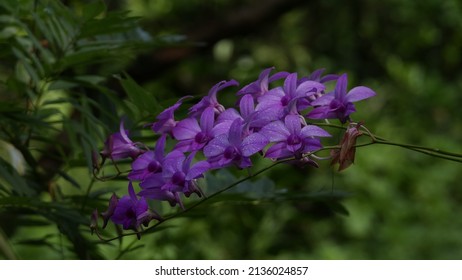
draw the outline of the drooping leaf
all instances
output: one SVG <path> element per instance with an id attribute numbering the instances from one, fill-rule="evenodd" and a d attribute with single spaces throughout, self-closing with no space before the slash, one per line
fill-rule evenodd
<path id="1" fill-rule="evenodd" d="M 155 115 L 161 112 L 162 108 L 157 100 L 153 94 L 147 91 L 143 88 L 130 77 L 127 74 L 122 77 L 117 77 L 128 96 L 130 100 L 136 107 L 145 111 L 150 114 Z"/>
<path id="2" fill-rule="evenodd" d="M 31 196 L 36 193 L 28 184 L 26 180 L 20 175 L 16 171 L 13 166 L 12 166 L 2 158 L 0 156 L 0 182 L 4 181 L 2 185 L 5 190 L 12 194 L 16 193 L 23 196 Z"/>

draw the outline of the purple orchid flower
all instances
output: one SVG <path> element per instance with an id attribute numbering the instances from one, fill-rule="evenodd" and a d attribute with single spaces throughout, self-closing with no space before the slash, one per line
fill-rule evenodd
<path id="1" fill-rule="evenodd" d="M 279 87 L 272 89 L 258 99 L 259 104 L 257 105 L 256 110 L 261 111 L 268 109 L 270 109 L 278 113 L 278 119 L 282 119 L 286 114 L 298 114 L 298 110 L 297 103 L 299 99 L 307 98 L 311 95 L 315 94 L 324 90 L 325 86 L 319 82 L 313 81 L 305 81 L 299 84 L 298 84 L 296 72 L 288 75 L 284 83 L 283 87 Z"/>
<path id="2" fill-rule="evenodd" d="M 328 74 L 324 76 L 322 76 L 322 75 L 325 70 L 326 69 L 322 68 L 314 71 L 308 76 L 303 78 L 299 80 L 299 83 L 302 83 L 306 81 L 316 81 L 324 84 L 325 83 L 330 81 L 337 80 L 339 77 L 339 75 L 333 74 Z"/>
<path id="3" fill-rule="evenodd" d="M 136 143 L 129 139 L 127 130 L 125 130 L 123 120 L 120 124 L 120 131 L 109 136 L 105 142 L 105 146 L 102 152 L 100 153 L 103 158 L 109 158 L 112 160 L 117 160 L 126 158 L 130 157 L 133 159 L 137 157 L 141 154 L 145 152 L 137 147 Z"/>
<path id="4" fill-rule="evenodd" d="M 327 82 L 337 80 L 339 77 L 339 75 L 333 74 L 328 74 L 324 76 L 322 76 L 322 75 L 325 70 L 323 67 L 322 69 L 318 69 L 312 72 L 309 76 L 301 78 L 298 82 L 300 84 L 306 81 L 315 81 L 324 84 Z M 325 91 L 321 91 L 307 97 L 309 98 L 306 99 L 302 99 L 298 105 L 300 111 L 301 111 L 311 106 L 311 102 L 312 102 L 323 95 Z"/>
<path id="5" fill-rule="evenodd" d="M 235 163 L 239 168 L 246 168 L 251 166 L 250 156 L 262 150 L 269 142 L 266 137 L 259 133 L 253 133 L 244 137 L 243 124 L 243 120 L 239 118 L 234 120 L 229 129 L 229 133 L 219 135 L 210 141 L 208 145 L 204 147 L 203 153 L 214 168 L 218 168 L 228 166 Z"/>
<path id="6" fill-rule="evenodd" d="M 262 71 L 259 76 L 258 80 L 255 81 L 245 86 L 240 90 L 238 91 L 237 95 L 245 95 L 249 94 L 256 100 L 261 96 L 268 92 L 269 87 L 269 83 L 286 77 L 290 74 L 287 72 L 280 72 L 273 74 L 275 75 L 270 76 L 270 72 L 275 69 L 273 66 Z"/>
<path id="7" fill-rule="evenodd" d="M 195 151 L 201 150 L 215 135 L 225 133 L 229 129 L 229 125 L 224 124 L 218 125 L 214 127 L 214 123 L 215 115 L 214 108 L 209 107 L 204 110 L 198 123 L 197 119 L 193 118 L 187 118 L 179 122 L 173 130 L 173 136 L 178 142 L 174 149 L 184 152 Z"/>
<path id="8" fill-rule="evenodd" d="M 111 219 L 113 223 L 122 225 L 124 230 L 131 229 L 137 231 L 141 224 L 147 226 L 152 219 L 159 219 L 159 216 L 149 210 L 146 200 L 142 197 L 138 200 L 133 188 L 131 181 L 128 187 L 129 196 L 125 196 L 120 199 L 114 209 Z"/>
<path id="9" fill-rule="evenodd" d="M 257 111 L 255 108 L 254 100 L 251 94 L 245 94 L 241 99 L 239 103 L 239 112 L 233 108 L 229 108 L 219 115 L 216 123 L 220 125 L 224 123 L 228 124 L 227 126 L 228 130 L 233 121 L 237 119 L 241 119 L 243 123 L 244 136 L 250 135 L 251 133 L 256 132 L 264 126 L 272 121 L 277 119 L 278 116 L 276 111 L 271 109 L 272 108 L 267 108 L 262 111 Z"/>
<path id="10" fill-rule="evenodd" d="M 265 157 L 274 159 L 274 160 L 292 157 L 298 158 L 302 158 L 303 154 L 322 148 L 320 141 L 316 137 L 330 137 L 331 135 L 321 128 L 314 125 L 307 125 L 302 128 L 302 120 L 300 115 L 287 115 L 284 120 L 284 122 L 280 121 L 275 121 L 263 127 L 260 133 L 266 136 L 270 141 L 274 143 L 265 153 Z"/>
<path id="11" fill-rule="evenodd" d="M 188 198 L 193 192 L 202 197 L 202 193 L 195 180 L 204 176 L 202 175 L 210 169 L 210 164 L 206 161 L 199 161 L 192 165 L 191 164 L 196 152 L 193 152 L 186 157 L 183 153 L 177 150 L 174 150 L 165 157 L 162 173 L 156 173 L 146 178 L 140 185 L 143 190 L 139 193 L 141 196 L 156 199 L 167 200 L 174 206 L 177 202 L 183 209 L 183 206 L 179 194 L 182 193 Z"/>
<path id="12" fill-rule="evenodd" d="M 323 95 L 310 104 L 314 106 L 318 106 L 308 113 L 307 117 L 311 119 L 333 119 L 338 118 L 343 123 L 349 120 L 350 114 L 356 111 L 355 107 L 353 103 L 354 102 L 372 97 L 376 95 L 374 91 L 367 87 L 359 86 L 352 89 L 347 93 L 347 74 L 343 74 L 338 79 L 334 92 Z"/>
<path id="13" fill-rule="evenodd" d="M 216 96 L 218 91 L 230 86 L 238 86 L 238 82 L 234 80 L 228 81 L 221 81 L 211 88 L 207 96 L 205 96 L 196 104 L 189 109 L 189 115 L 192 117 L 197 117 L 201 116 L 204 110 L 209 107 L 214 108 L 214 113 L 219 114 L 225 110 L 224 106 L 219 103 Z"/>
<path id="14" fill-rule="evenodd" d="M 162 112 L 157 116 L 157 122 L 152 123 L 152 129 L 154 132 L 161 133 L 166 133 L 171 135 L 172 129 L 176 126 L 177 122 L 177 121 L 174 120 L 174 113 L 182 104 L 183 100 L 188 99 L 186 98 L 190 98 L 193 96 L 186 96 L 181 98 L 175 103 L 175 104 L 169 107 Z"/>
<path id="15" fill-rule="evenodd" d="M 137 158 L 132 164 L 132 170 L 127 176 L 130 181 L 138 180 L 141 181 L 151 174 L 156 173 L 162 172 L 162 166 L 164 158 L 164 153 L 166 141 L 166 134 L 163 134 L 157 141 L 154 151 L 150 151 L 146 152 Z"/>

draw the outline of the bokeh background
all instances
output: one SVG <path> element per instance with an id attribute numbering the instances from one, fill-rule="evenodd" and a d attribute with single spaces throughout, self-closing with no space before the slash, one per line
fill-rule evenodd
<path id="1" fill-rule="evenodd" d="M 280 71 L 298 72 L 303 76 L 319 68 L 325 68 L 327 73 L 348 73 L 350 86 L 363 85 L 373 88 L 378 94 L 375 98 L 358 103 L 354 119 L 363 121 L 371 131 L 392 141 L 427 146 L 462 153 L 462 70 L 462 2 L 457 0 L 432 0 L 412 1 L 390 0 L 317 1 L 283 0 L 252 1 L 240 0 L 131 0 L 108 2 L 108 9 L 112 11 L 129 11 L 128 15 L 138 17 L 142 35 L 160 43 L 133 49 L 95 67 L 76 66 L 66 75 L 89 74 L 107 77 L 102 85 L 118 93 L 121 99 L 127 98 L 113 74 L 125 72 L 164 106 L 171 100 L 186 95 L 204 95 L 217 81 L 235 79 L 243 85 L 255 80 L 263 69 L 273 66 Z M 47 259 L 75 258 L 172 259 L 462 259 L 462 166 L 458 163 L 430 157 L 397 147 L 374 145 L 358 149 L 355 165 L 339 173 L 326 162 L 321 163 L 319 169 L 279 166 L 266 173 L 256 184 L 263 187 L 310 194 L 306 199 L 276 200 L 223 201 L 202 207 L 190 216 L 169 221 L 164 228 L 139 240 L 132 236 L 104 245 L 82 225 L 78 227 L 91 253 L 75 254 L 75 244 L 59 227 L 59 222 L 50 224 L 34 218 L 34 213 L 20 211 L 15 208 L 1 208 L 2 245 L 4 258 Z M 60 162 L 62 168 L 83 187 L 89 184 L 91 175 L 83 162 L 81 167 L 72 164 L 85 158 L 78 143 L 72 143 L 72 151 L 60 151 L 70 159 Z M 62 175 L 53 177 L 63 195 L 84 195 L 87 187 L 76 188 Z M 113 189 L 125 193 L 126 181 L 95 182 L 92 191 Z M 11 60 L 0 64 L 0 73 L 3 83 L 12 71 L 7 67 L 15 65 Z M 71 11 L 79 11 L 84 4 L 92 1 L 64 1 Z M 42 201 L 52 201 L 57 198 L 46 189 L 38 194 Z M 117 129 L 118 119 L 106 118 L 107 132 Z M 9 87 L 2 86 L 0 102 L 9 99 Z M 212 174 L 209 184 L 231 174 Z M 102 206 L 111 193 L 105 193 L 94 205 Z M 111 105 L 118 118 L 122 115 L 116 104 Z M 58 107 L 70 117 L 73 109 Z M 85 209 L 81 217 L 88 217 L 90 212 Z M 105 231 L 115 233 L 112 226 Z M 94 145 L 102 148 L 101 140 Z"/>

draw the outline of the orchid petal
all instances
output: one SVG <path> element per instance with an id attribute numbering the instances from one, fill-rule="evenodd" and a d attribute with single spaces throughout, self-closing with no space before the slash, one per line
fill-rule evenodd
<path id="1" fill-rule="evenodd" d="M 345 97 L 347 93 L 347 82 L 348 84 L 347 78 L 347 74 L 343 74 L 338 78 L 337 83 L 335 89 L 335 98 L 339 100 L 343 100 Z"/>
<path id="2" fill-rule="evenodd" d="M 230 109 L 227 109 L 218 116 L 217 120 L 217 124 L 228 121 L 232 121 L 231 122 L 238 118 L 242 118 L 241 116 L 236 109 L 232 108 L 228 108 Z"/>
<path id="3" fill-rule="evenodd" d="M 262 150 L 269 142 L 269 140 L 263 135 L 259 133 L 253 133 L 248 136 L 243 140 L 240 148 L 241 152 L 244 157 L 248 157 Z"/>
<path id="4" fill-rule="evenodd" d="M 131 180 L 130 182 L 129 180 L 128 191 L 130 197 L 133 201 L 137 201 L 137 196 L 136 196 Z"/>
<path id="5" fill-rule="evenodd" d="M 315 81 L 319 81 L 320 78 L 322 74 L 325 70 L 325 68 L 320 68 L 322 69 L 318 69 L 314 71 L 309 75 L 308 80 Z"/>
<path id="6" fill-rule="evenodd" d="M 139 184 L 142 189 L 151 188 L 156 188 L 160 187 L 165 183 L 164 181 L 161 173 L 154 173 L 148 176 Z"/>
<path id="7" fill-rule="evenodd" d="M 286 116 L 284 121 L 288 131 L 291 135 L 299 135 L 301 130 L 301 120 L 299 115 L 289 115 L 287 116 Z"/>
<path id="8" fill-rule="evenodd" d="M 315 100 L 311 102 L 311 105 L 314 106 L 322 106 L 329 105 L 331 101 L 335 99 L 335 96 L 333 92 L 329 93 L 328 93 L 321 96 Z"/>
<path id="9" fill-rule="evenodd" d="M 127 144 L 132 143 L 133 143 L 128 137 L 127 133 L 128 133 L 127 129 L 126 131 L 124 127 L 124 123 L 122 120 L 120 123 L 120 134 L 122 138 Z"/>
<path id="10" fill-rule="evenodd" d="M 297 84 L 297 73 L 290 73 L 286 78 L 283 86 L 285 94 L 292 97 L 295 95 Z"/>
<path id="11" fill-rule="evenodd" d="M 292 155 L 286 148 L 286 144 L 285 142 L 281 142 L 273 145 L 266 151 L 265 156 L 266 158 L 279 159 L 277 158 L 289 157 Z"/>
<path id="12" fill-rule="evenodd" d="M 240 112 L 243 118 L 246 119 L 254 112 L 254 101 L 253 97 L 249 94 L 247 94 L 242 97 L 240 101 Z"/>
<path id="13" fill-rule="evenodd" d="M 234 120 L 230 127 L 229 132 L 228 139 L 230 144 L 237 147 L 238 146 L 241 144 L 242 138 L 241 140 L 242 134 L 242 123 L 243 123 L 241 119 L 237 119 L 235 120 Z"/>
<path id="14" fill-rule="evenodd" d="M 307 125 L 301 129 L 301 134 L 305 137 L 313 137 L 311 136 L 320 137 L 331 137 L 331 136 L 328 132 L 321 128 L 317 126 L 313 125 Z"/>
<path id="15" fill-rule="evenodd" d="M 155 158 L 159 161 L 164 158 L 164 153 L 166 141 L 166 134 L 164 134 L 157 140 L 154 152 Z"/>
<path id="16" fill-rule="evenodd" d="M 194 118 L 187 118 L 183 120 L 177 123 L 177 124 L 173 130 L 173 136 L 178 140 L 182 140 L 194 138 L 197 133 L 201 132 L 201 129 L 196 119 Z"/>
<path id="17" fill-rule="evenodd" d="M 200 123 L 201 131 L 205 133 L 210 133 L 213 127 L 214 123 L 214 117 L 215 113 L 213 108 L 209 107 L 210 108 L 205 109 L 201 116 Z"/>
<path id="18" fill-rule="evenodd" d="M 181 170 L 182 168 L 182 164 L 185 160 L 185 156 L 183 152 L 176 150 L 174 150 L 169 153 L 166 156 L 163 163 L 163 174 L 164 178 L 170 177 L 176 172 Z"/>
<path id="19" fill-rule="evenodd" d="M 362 86 L 358 86 L 350 90 L 348 94 L 346 95 L 347 101 L 352 102 L 354 102 L 369 98 L 375 96 L 376 94 L 373 90 L 367 87 Z"/>
<path id="20" fill-rule="evenodd" d="M 210 163 L 209 163 L 206 161 L 199 161 L 192 166 L 187 173 L 185 179 L 189 181 L 200 177 L 205 173 L 211 168 Z"/>
<path id="21" fill-rule="evenodd" d="M 312 110 L 307 114 L 307 118 L 314 119 L 325 119 L 329 109 L 328 107 L 322 106 L 324 107 L 319 107 L 315 108 Z"/>
<path id="22" fill-rule="evenodd" d="M 290 134 L 290 133 L 282 121 L 275 121 L 268 124 L 261 129 L 260 132 L 262 134 L 271 142 L 276 142 L 285 141 Z"/>
<path id="23" fill-rule="evenodd" d="M 325 90 L 325 86 L 322 84 L 318 82 L 314 81 L 309 81 L 309 80 L 300 84 L 297 88 L 296 93 L 295 91 L 295 96 L 305 96 L 305 97 L 313 94 L 317 92 L 321 92 L 321 91 Z"/>
<path id="24" fill-rule="evenodd" d="M 205 146 L 203 150 L 204 156 L 208 158 L 216 156 L 222 154 L 229 145 L 228 136 L 225 134 L 221 134 L 214 138 Z"/>
<path id="25" fill-rule="evenodd" d="M 224 121 L 226 122 L 222 122 L 214 126 L 211 132 L 211 135 L 215 137 L 216 136 L 223 134 L 228 134 L 230 127 L 232 123 L 232 121 Z"/>
<path id="26" fill-rule="evenodd" d="M 281 72 L 276 73 L 270 77 L 269 77 L 268 81 L 271 82 L 275 81 L 280 79 L 287 78 L 287 77 L 290 73 L 285 71 L 281 71 Z"/>
<path id="27" fill-rule="evenodd" d="M 193 152 L 189 154 L 183 162 L 181 170 L 186 174 L 190 168 L 192 161 L 193 160 L 196 153 L 197 152 Z"/>

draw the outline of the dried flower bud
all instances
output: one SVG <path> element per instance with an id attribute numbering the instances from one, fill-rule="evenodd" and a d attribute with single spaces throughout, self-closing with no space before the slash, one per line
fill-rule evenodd
<path id="1" fill-rule="evenodd" d="M 363 124 L 359 123 L 354 125 L 350 125 L 347 129 L 340 144 L 341 148 L 331 151 L 332 160 L 331 165 L 339 163 L 339 172 L 349 167 L 354 162 L 356 147 L 355 148 L 357 138 L 363 134 L 359 129 Z"/>

